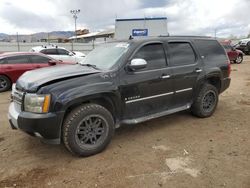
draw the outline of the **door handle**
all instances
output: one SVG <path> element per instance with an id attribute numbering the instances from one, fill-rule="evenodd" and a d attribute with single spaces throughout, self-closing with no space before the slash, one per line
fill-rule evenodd
<path id="1" fill-rule="evenodd" d="M 162 79 L 166 79 L 170 78 L 170 75 L 162 75 L 161 77 Z"/>
<path id="2" fill-rule="evenodd" d="M 198 68 L 197 69 L 196 67 L 195 72 L 198 73 L 202 72 L 202 69 Z"/>

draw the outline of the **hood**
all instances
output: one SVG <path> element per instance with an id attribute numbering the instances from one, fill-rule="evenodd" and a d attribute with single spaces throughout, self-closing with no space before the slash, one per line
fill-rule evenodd
<path id="1" fill-rule="evenodd" d="M 79 65 L 61 65 L 50 67 L 38 69 L 26 72 L 18 79 L 16 83 L 16 87 L 20 90 L 24 91 L 35 92 L 41 86 L 46 84 L 50 82 L 56 82 L 56 81 L 68 79 L 80 76 L 92 74 L 97 73 L 102 71 L 98 70 L 97 70 L 93 68 Z"/>

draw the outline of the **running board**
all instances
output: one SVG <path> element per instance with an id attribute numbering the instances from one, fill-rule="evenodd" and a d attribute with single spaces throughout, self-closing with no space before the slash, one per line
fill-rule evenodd
<path id="1" fill-rule="evenodd" d="M 123 124 L 135 124 L 147 121 L 153 119 L 168 115 L 181 111 L 183 111 L 189 109 L 191 106 L 191 104 L 187 104 L 187 105 L 176 108 L 169 110 L 161 112 L 146 116 L 138 118 L 132 119 L 126 119 L 121 121 L 120 123 Z"/>

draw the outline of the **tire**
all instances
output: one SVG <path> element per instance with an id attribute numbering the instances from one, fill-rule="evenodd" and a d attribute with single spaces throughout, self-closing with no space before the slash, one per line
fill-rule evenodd
<path id="1" fill-rule="evenodd" d="M 96 154 L 104 150 L 110 142 L 115 130 L 114 120 L 110 112 L 104 107 L 97 104 L 88 103 L 80 106 L 71 111 L 64 122 L 62 131 L 63 140 L 66 147 L 70 152 L 76 155 L 85 157 Z"/>
<path id="2" fill-rule="evenodd" d="M 235 58 L 234 63 L 239 64 L 241 64 L 243 60 L 243 56 L 242 55 L 238 55 L 236 59 Z"/>
<path id="3" fill-rule="evenodd" d="M 0 92 L 3 92 L 9 90 L 11 88 L 12 84 L 9 78 L 3 75 L 0 75 Z"/>
<path id="4" fill-rule="evenodd" d="M 203 118 L 210 117 L 214 112 L 217 106 L 218 102 L 218 91 L 216 87 L 208 83 L 205 83 L 201 88 L 197 96 L 194 101 L 193 106 L 192 104 L 191 110 L 192 114 L 198 117 Z"/>

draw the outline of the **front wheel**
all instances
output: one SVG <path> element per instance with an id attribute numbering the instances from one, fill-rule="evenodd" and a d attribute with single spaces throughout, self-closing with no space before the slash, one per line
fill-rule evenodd
<path id="1" fill-rule="evenodd" d="M 244 56 L 241 55 L 237 56 L 237 58 L 233 61 L 238 64 L 242 63 L 243 59 L 243 57 Z"/>
<path id="2" fill-rule="evenodd" d="M 114 132 L 114 121 L 112 116 L 110 112 L 104 107 L 97 104 L 93 104 L 85 104 L 78 107 L 71 112 L 67 117 L 64 123 L 63 128 L 63 140 L 65 145 L 68 150 L 74 154 L 81 156 L 88 156 L 96 154 L 104 150 L 110 142 Z"/>
<path id="3" fill-rule="evenodd" d="M 192 114 L 198 117 L 203 117 L 201 118 L 209 117 L 213 114 L 217 106 L 218 100 L 218 91 L 216 87 L 210 84 L 206 83 L 205 83 L 200 90 L 197 96 L 194 101 L 193 106 L 192 104 L 191 110 Z"/>

